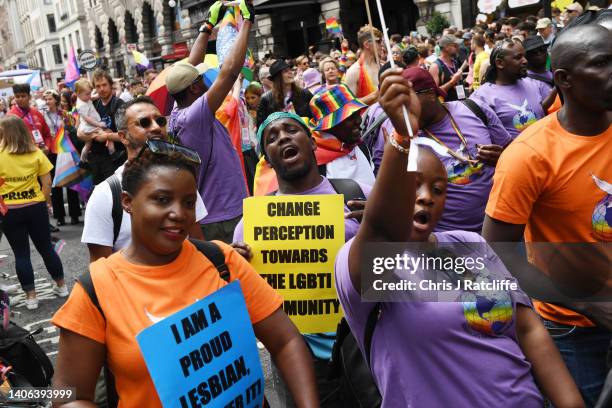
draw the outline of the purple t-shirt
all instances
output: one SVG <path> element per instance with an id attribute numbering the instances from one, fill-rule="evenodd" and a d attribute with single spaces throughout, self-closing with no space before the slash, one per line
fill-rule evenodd
<path id="1" fill-rule="evenodd" d="M 463 230 L 477 232 L 481 231 L 487 202 L 493 181 L 494 167 L 480 163 L 475 166 L 471 166 L 457 159 L 438 155 L 446 168 L 448 175 L 448 188 L 444 212 L 436 227 L 436 231 L 442 231 Z M 467 149 L 472 158 L 476 158 L 477 152 L 476 145 L 498 144 L 505 147 L 513 140 L 501 123 L 498 117 L 486 105 L 479 103 L 488 120 L 488 127 L 461 101 L 445 103 L 454 120 L 468 143 Z M 448 114 L 443 120 L 428 127 L 428 130 L 448 147 L 466 157 L 465 149 L 453 127 Z M 428 136 L 421 129 L 419 136 Z"/>
<path id="2" fill-rule="evenodd" d="M 321 359 L 330 359 L 334 342 L 333 337 L 334 333 L 326 333 L 328 336 L 320 336 L 316 334 L 304 335 L 304 336 L 314 355 Z M 337 193 L 327 178 L 323 177 L 321 183 L 315 187 L 296 195 L 318 195 L 337 194 Z M 345 219 L 345 241 L 352 239 L 356 234 L 360 224 L 356 219 Z M 233 242 L 244 242 L 244 224 L 242 218 L 237 225 L 234 231 Z M 366 199 L 369 195 L 372 187 L 366 184 L 358 183 Z M 350 211 L 345 205 L 345 213 Z"/>
<path id="3" fill-rule="evenodd" d="M 546 115 L 540 103 L 550 94 L 550 88 L 546 86 L 543 82 L 534 80 L 530 78 L 522 78 L 512 85 L 497 85 L 488 82 L 482 85 L 469 97 L 474 100 L 483 102 L 487 105 L 495 112 L 510 135 L 514 139 L 526 128 Z"/>
<path id="4" fill-rule="evenodd" d="M 242 200 L 248 196 L 245 181 L 243 176 L 239 157 L 232 144 L 228 133 L 224 126 L 215 118 L 208 105 L 206 94 L 196 100 L 191 106 L 182 109 L 174 108 L 171 114 L 169 129 L 177 136 L 184 145 L 195 150 L 199 153 L 202 163 L 199 168 L 198 188 L 209 214 L 200 221 L 203 225 L 232 219 L 242 215 Z"/>
<path id="5" fill-rule="evenodd" d="M 520 348 L 516 335 L 515 322 L 517 303 L 531 307 L 530 299 L 521 291 L 511 291 L 507 303 L 512 306 L 504 325 L 496 328 L 494 335 L 483 333 L 477 328 L 491 326 L 490 321 L 473 309 L 473 302 L 391 302 L 382 304 L 380 317 L 374 331 L 371 347 L 371 365 L 375 380 L 383 397 L 382 408 L 411 407 L 489 407 L 496 406 L 529 408 L 542 407 L 543 399 L 536 385 L 531 372 L 531 365 Z M 362 353 L 366 320 L 375 303 L 361 301 L 361 295 L 354 289 L 349 275 L 348 260 L 352 240 L 345 244 L 337 256 L 335 270 L 338 295 L 351 330 L 355 334 Z M 439 242 L 467 243 L 484 241 L 478 234 L 462 231 L 435 233 Z M 488 254 L 496 265 L 487 264 L 487 269 L 495 268 L 511 277 L 497 256 Z"/>
<path id="6" fill-rule="evenodd" d="M 532 79 L 542 82 L 547 88 L 549 93 L 551 90 L 552 92 L 553 86 L 549 84 L 554 82 L 553 74 L 552 71 L 548 70 L 543 73 L 539 73 L 532 71 L 528 70 L 528 76 Z"/>

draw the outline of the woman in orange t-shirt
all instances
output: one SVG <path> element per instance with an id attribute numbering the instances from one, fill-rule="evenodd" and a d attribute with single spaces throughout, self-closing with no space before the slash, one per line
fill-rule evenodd
<path id="1" fill-rule="evenodd" d="M 103 316 L 80 285 L 75 286 L 68 300 L 53 318 L 53 323 L 60 327 L 60 340 L 54 382 L 54 387 L 75 387 L 77 401 L 64 405 L 68 407 L 94 407 L 94 390 L 101 367 L 106 362 L 114 377 L 120 407 L 161 407 L 160 401 L 137 344 L 136 335 L 155 322 L 188 306 L 196 299 L 202 299 L 228 283 L 220 277 L 216 267 L 186 239 L 189 229 L 195 222 L 196 182 L 195 162 L 200 162 L 196 152 L 180 147 L 167 148 L 165 141 L 149 140 L 139 156 L 126 164 L 122 182 L 122 203 L 124 210 L 130 214 L 132 223 L 132 242 L 126 249 L 92 263 L 89 268 Z M 217 242 L 225 255 L 225 262 L 229 269 L 231 281 L 239 279 L 255 334 L 266 346 L 292 392 L 299 407 L 318 407 L 314 373 L 310 355 L 300 334 L 281 308 L 282 299 L 239 254 L 223 243 Z"/>

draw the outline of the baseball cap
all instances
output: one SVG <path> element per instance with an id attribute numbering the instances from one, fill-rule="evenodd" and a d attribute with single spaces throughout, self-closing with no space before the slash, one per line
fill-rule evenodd
<path id="1" fill-rule="evenodd" d="M 203 63 L 194 66 L 188 63 L 182 62 L 173 65 L 168 71 L 165 81 L 169 94 L 173 95 L 182 91 L 192 84 L 199 77 L 201 77 L 208 68 L 207 64 Z"/>
<path id="2" fill-rule="evenodd" d="M 432 90 L 439 96 L 445 97 L 447 96 L 446 92 L 437 86 L 434 79 L 430 73 L 426 70 L 422 68 L 418 67 L 413 67 L 403 70 L 402 76 L 408 79 L 412 82 L 413 88 L 416 92 L 428 90 Z"/>
<path id="3" fill-rule="evenodd" d="M 440 48 L 443 48 L 450 44 L 458 44 L 462 43 L 462 39 L 460 39 L 454 36 L 450 35 L 443 35 L 439 41 L 439 44 Z"/>
<path id="4" fill-rule="evenodd" d="M 566 7 L 566 10 L 569 11 L 576 11 L 580 14 L 582 13 L 584 9 L 580 3 L 574 2 Z"/>
<path id="5" fill-rule="evenodd" d="M 550 19 L 548 18 L 541 18 L 537 20 L 536 29 L 543 29 L 548 27 L 552 25 L 552 23 Z"/>

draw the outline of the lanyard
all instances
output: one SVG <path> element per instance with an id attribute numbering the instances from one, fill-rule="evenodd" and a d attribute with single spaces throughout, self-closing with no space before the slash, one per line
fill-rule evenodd
<path id="1" fill-rule="evenodd" d="M 467 158 L 459 154 L 452 149 L 448 147 L 445 143 L 433 134 L 429 129 L 425 128 L 423 130 L 427 135 L 429 137 L 434 140 L 441 145 L 446 148 L 448 153 L 455 158 L 463 162 L 467 162 L 471 165 L 475 165 L 478 160 L 474 159 L 471 155 L 469 151 L 468 143 L 455 121 L 448 109 L 445 105 L 442 105 L 446 111 L 449 116 L 452 126 L 456 134 L 460 141 L 465 147 L 466 152 L 468 157 Z"/>
<path id="2" fill-rule="evenodd" d="M 60 113 L 58 112 L 60 111 L 56 112 L 56 116 L 55 120 L 53 120 L 50 114 L 51 113 L 47 111 L 46 114 L 49 119 L 53 125 L 53 135 L 55 136 L 57 133 L 60 127 L 60 125 L 58 122 L 62 119 Z"/>
<path id="3" fill-rule="evenodd" d="M 445 67 L 449 70 L 451 74 L 455 74 L 457 70 L 456 66 L 452 67 L 454 68 L 449 67 L 449 65 L 441 58 L 439 58 L 439 59 Z M 454 61 L 453 64 L 454 66 Z"/>
<path id="4" fill-rule="evenodd" d="M 35 128 L 35 127 L 31 113 L 31 112 L 29 109 L 25 114 L 24 111 L 23 112 L 22 108 L 18 107 L 19 111 L 23 113 L 21 117 L 24 121 L 26 121 L 34 130 Z"/>

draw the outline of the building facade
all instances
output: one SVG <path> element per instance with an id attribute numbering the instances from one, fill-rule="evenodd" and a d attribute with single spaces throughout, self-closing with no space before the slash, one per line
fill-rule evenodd
<path id="1" fill-rule="evenodd" d="M 0 67 L 4 70 L 10 70 L 25 66 L 26 62 L 24 46 L 24 36 L 21 25 L 19 22 L 19 16 L 17 4 L 17 0 L 0 0 L 0 59 L 1 57 Z"/>
<path id="2" fill-rule="evenodd" d="M 143 53 L 158 68 L 162 68 L 164 63 L 176 61 L 187 56 L 190 45 L 197 34 L 197 30 L 192 30 L 188 10 L 181 6 L 181 1 L 153 0 L 82 0 L 87 2 L 86 7 L 87 25 L 89 36 L 92 40 L 92 47 L 98 54 L 102 62 L 102 66 L 107 69 L 116 77 L 130 76 L 136 73 L 130 50 L 134 48 Z"/>

